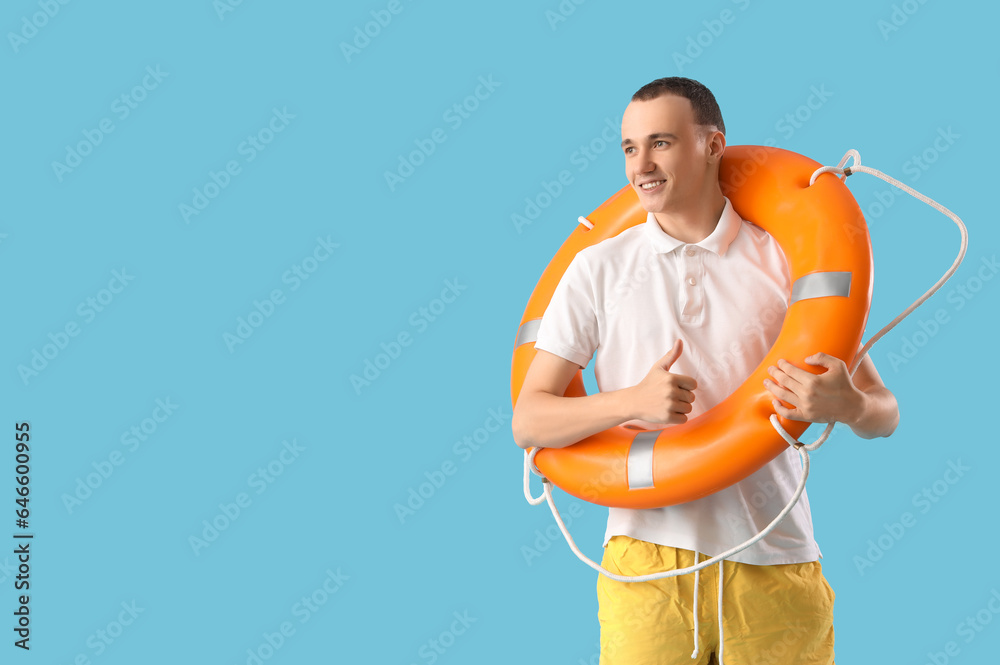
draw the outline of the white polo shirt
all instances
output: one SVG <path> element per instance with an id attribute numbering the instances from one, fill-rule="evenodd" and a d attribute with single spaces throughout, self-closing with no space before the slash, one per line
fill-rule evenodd
<path id="1" fill-rule="evenodd" d="M 780 331 L 790 292 L 790 280 L 786 260 L 777 242 L 758 226 L 739 218 L 728 199 L 716 229 L 699 243 L 686 244 L 664 233 L 651 213 L 643 223 L 579 252 L 560 281 L 539 327 L 535 346 L 586 368 L 592 357 L 599 390 L 605 392 L 637 385 L 679 337 L 684 342 L 682 354 L 669 371 L 694 377 L 698 383 L 690 419 L 707 411 L 737 389 L 769 351 Z M 740 483 L 700 499 L 675 506 L 651 509 L 610 508 L 604 544 L 614 535 L 626 535 L 642 540 L 716 555 L 750 538 L 777 516 L 793 493 L 802 469 L 796 452 L 791 448 Z M 735 561 L 763 565 L 816 561 L 821 555 L 814 538 L 808 499 L 804 492 L 792 511 L 766 538 L 731 558 Z M 656 430 L 664 425 L 630 420 L 629 424 Z"/>

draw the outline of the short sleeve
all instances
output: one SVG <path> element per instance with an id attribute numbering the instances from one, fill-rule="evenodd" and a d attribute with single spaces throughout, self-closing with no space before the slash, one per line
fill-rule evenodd
<path id="1" fill-rule="evenodd" d="M 588 365 L 599 344 L 599 331 L 594 284 L 586 262 L 581 254 L 577 254 L 567 268 L 555 290 L 538 329 L 535 347 L 563 358 L 584 367 Z"/>

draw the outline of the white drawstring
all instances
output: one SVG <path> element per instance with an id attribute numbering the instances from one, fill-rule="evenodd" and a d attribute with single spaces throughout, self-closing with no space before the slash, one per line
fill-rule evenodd
<path id="1" fill-rule="evenodd" d="M 719 635 L 718 659 L 719 665 L 724 665 L 723 654 L 724 637 L 723 624 L 723 565 L 724 561 L 718 561 L 718 598 L 717 602 L 718 610 L 717 616 Z M 691 655 L 692 660 L 696 658 L 700 655 L 699 636 L 699 627 L 698 596 L 700 577 L 700 569 L 695 569 L 693 609 L 694 621 L 694 649 Z M 695 549 L 694 564 L 698 565 L 699 552 Z"/>
<path id="2" fill-rule="evenodd" d="M 691 655 L 692 660 L 697 658 L 700 652 L 699 643 L 699 627 L 698 604 L 698 593 L 700 574 L 700 569 L 695 569 L 693 610 L 694 618 L 694 649 Z M 695 549 L 695 564 L 698 564 L 699 552 Z"/>
<path id="3" fill-rule="evenodd" d="M 723 654 L 724 639 L 723 630 L 723 567 L 724 561 L 719 561 L 718 566 L 719 569 L 718 574 L 718 622 L 719 638 L 718 657 L 719 665 L 724 665 Z"/>

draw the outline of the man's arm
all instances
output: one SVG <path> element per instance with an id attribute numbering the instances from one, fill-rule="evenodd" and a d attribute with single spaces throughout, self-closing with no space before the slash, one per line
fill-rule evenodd
<path id="1" fill-rule="evenodd" d="M 512 416 L 512 430 L 515 441 L 520 448 L 539 447 L 559 448 L 573 444 L 593 434 L 634 419 L 666 424 L 685 423 L 694 398 L 695 382 L 693 378 L 668 372 L 670 367 L 683 350 L 680 340 L 654 366 L 640 383 L 633 387 L 581 397 L 564 397 L 564 391 L 581 366 L 539 348 L 528 370 Z"/>
<path id="2" fill-rule="evenodd" d="M 860 437 L 868 439 L 892 435 L 899 422 L 898 404 L 894 396 L 884 385 L 870 358 L 866 355 L 852 378 L 845 363 L 838 358 L 821 352 L 806 358 L 805 363 L 826 368 L 826 372 L 816 375 L 782 360 L 767 370 L 774 380 L 765 380 L 764 385 L 775 396 L 774 407 L 779 416 L 792 420 L 822 423 L 842 422 L 850 426 L 853 432 Z M 778 399 L 790 404 L 792 408 L 784 407 Z"/>

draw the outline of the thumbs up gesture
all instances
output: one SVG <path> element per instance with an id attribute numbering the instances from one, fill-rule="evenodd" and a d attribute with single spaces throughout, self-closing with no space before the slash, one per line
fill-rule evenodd
<path id="1" fill-rule="evenodd" d="M 697 386 L 696 380 L 689 376 L 671 373 L 670 368 L 681 355 L 683 348 L 683 341 L 677 340 L 671 349 L 655 363 L 641 382 L 631 388 L 629 397 L 634 419 L 639 419 L 654 423 L 669 424 L 681 424 L 687 421 L 687 414 L 691 412 L 695 397 L 693 392 Z"/>

